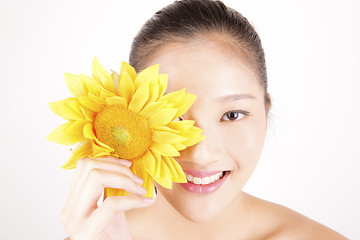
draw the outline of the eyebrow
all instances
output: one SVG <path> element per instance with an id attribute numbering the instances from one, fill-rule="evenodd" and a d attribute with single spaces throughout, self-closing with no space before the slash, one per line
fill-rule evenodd
<path id="1" fill-rule="evenodd" d="M 254 96 L 250 94 L 231 94 L 227 95 L 221 96 L 217 98 L 220 101 L 231 101 L 229 100 L 235 101 L 245 99 L 252 99 L 256 100 L 258 99 Z"/>

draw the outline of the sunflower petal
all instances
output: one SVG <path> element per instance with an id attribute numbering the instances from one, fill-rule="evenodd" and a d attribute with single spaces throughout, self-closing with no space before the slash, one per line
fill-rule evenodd
<path id="1" fill-rule="evenodd" d="M 196 99 L 196 95 L 185 93 L 185 89 L 183 89 L 181 90 L 169 93 L 161 97 L 160 100 L 168 100 L 169 103 L 174 103 L 176 108 L 178 108 L 179 109 L 177 114 L 174 117 L 174 119 L 177 118 L 182 115 L 187 111 L 188 111 Z"/>
<path id="2" fill-rule="evenodd" d="M 167 105 L 167 101 L 156 101 L 158 102 L 153 102 L 149 104 L 145 107 L 143 109 L 139 114 L 148 119 L 149 118 L 155 113 L 162 109 Z"/>
<path id="3" fill-rule="evenodd" d="M 84 96 L 79 98 L 81 105 L 82 105 L 88 109 L 94 112 L 98 112 L 102 110 L 104 106 L 99 103 L 93 100 L 89 97 L 88 96 Z"/>
<path id="4" fill-rule="evenodd" d="M 172 181 L 177 182 L 178 180 L 178 174 L 176 168 L 175 169 L 174 165 L 170 159 L 170 157 L 164 156 L 162 158 L 163 162 L 167 165 L 170 172 Z"/>
<path id="5" fill-rule="evenodd" d="M 152 151 L 152 155 L 154 156 L 155 162 L 154 172 L 152 176 L 155 178 L 156 176 L 156 178 L 160 178 L 161 174 L 161 164 L 162 158 L 160 154 L 154 151 Z"/>
<path id="6" fill-rule="evenodd" d="M 99 140 L 97 138 L 92 140 L 99 146 L 103 148 L 108 149 L 109 152 L 113 154 L 111 155 L 118 157 L 115 153 L 114 155 L 114 151 L 113 148 L 112 148 L 104 143 L 103 143 Z"/>
<path id="7" fill-rule="evenodd" d="M 79 74 L 79 78 L 81 82 L 83 82 L 86 88 L 87 95 L 89 93 L 99 96 L 101 92 L 101 91 L 105 90 L 102 86 L 100 82 L 84 74 Z"/>
<path id="8" fill-rule="evenodd" d="M 168 100 L 169 103 L 174 103 L 178 105 L 180 103 L 182 103 L 182 101 L 181 101 L 185 95 L 185 89 L 182 89 L 177 91 L 171 92 L 161 97 L 160 100 Z"/>
<path id="9" fill-rule="evenodd" d="M 120 80 L 125 72 L 129 75 L 131 80 L 133 81 L 135 80 L 137 75 L 136 76 L 136 72 L 135 70 L 132 66 L 125 62 L 123 62 L 121 63 L 120 76 Z"/>
<path id="10" fill-rule="evenodd" d="M 206 136 L 202 135 L 203 130 L 194 126 L 193 126 L 190 131 L 187 131 L 182 134 L 182 135 L 187 137 L 190 139 L 183 143 L 183 144 L 187 146 L 192 146 L 200 142 L 206 138 L 204 137 Z"/>
<path id="11" fill-rule="evenodd" d="M 149 125 L 151 128 L 154 127 L 168 124 L 173 118 L 177 112 L 177 109 L 171 108 L 166 108 L 168 109 L 163 109 L 155 113 L 150 117 L 148 121 Z"/>
<path id="12" fill-rule="evenodd" d="M 79 99 L 77 98 L 75 98 L 74 101 L 68 101 L 66 104 L 73 110 L 81 116 L 84 116 L 80 108 L 81 105 Z"/>
<path id="13" fill-rule="evenodd" d="M 145 105 L 146 106 L 151 103 L 157 101 L 157 100 L 159 96 L 159 85 L 153 85 L 155 86 L 151 86 L 149 92 L 149 97 Z"/>
<path id="14" fill-rule="evenodd" d="M 186 149 L 188 147 L 186 145 L 179 143 L 181 144 L 173 144 L 174 147 L 179 151 Z"/>
<path id="15" fill-rule="evenodd" d="M 167 157 L 166 162 L 169 165 L 167 166 L 171 165 L 175 170 L 177 174 L 176 174 L 178 178 L 176 182 L 182 183 L 186 183 L 187 181 L 186 177 L 182 168 L 178 162 L 173 158 L 171 157 Z M 170 167 L 169 168 L 170 170 Z"/>
<path id="16" fill-rule="evenodd" d="M 180 133 L 182 131 L 175 130 L 167 126 L 156 126 L 158 127 L 154 127 L 153 130 L 161 131 L 165 131 L 170 132 L 176 134 Z"/>
<path id="17" fill-rule="evenodd" d="M 48 104 L 50 109 L 55 113 L 61 117 L 69 121 L 83 119 L 83 116 L 76 111 L 68 105 L 68 102 L 78 101 L 78 99 L 76 98 L 68 98 L 57 102 L 53 102 Z"/>
<path id="18" fill-rule="evenodd" d="M 143 84 L 137 89 L 128 107 L 131 111 L 138 113 L 141 111 L 144 106 L 144 105 L 148 99 L 149 95 L 149 85 L 147 84 Z"/>
<path id="19" fill-rule="evenodd" d="M 144 159 L 136 159 L 138 160 L 134 160 L 132 165 L 131 168 L 131 169 L 133 172 L 144 180 L 144 184 L 143 185 L 147 190 L 146 197 L 153 197 L 154 195 L 154 185 L 152 177 L 151 177 L 145 169 L 144 166 Z"/>
<path id="20" fill-rule="evenodd" d="M 82 113 L 85 117 L 85 119 L 89 121 L 93 121 L 95 114 L 94 112 L 88 109 L 81 105 L 79 107 L 82 112 Z"/>
<path id="21" fill-rule="evenodd" d="M 155 159 L 151 152 L 152 151 L 147 151 L 146 154 L 144 154 L 142 158 L 146 171 L 152 176 L 154 174 L 155 166 Z"/>
<path id="22" fill-rule="evenodd" d="M 80 77 L 76 75 L 68 73 L 66 73 L 64 74 L 65 78 L 65 81 L 70 92 L 74 97 L 78 97 L 83 96 L 87 94 L 86 88 L 84 83 Z"/>
<path id="23" fill-rule="evenodd" d="M 94 132 L 94 128 L 92 123 L 88 123 L 84 125 L 83 130 L 83 134 L 85 138 L 89 139 L 93 139 L 93 140 L 97 139 Z"/>
<path id="24" fill-rule="evenodd" d="M 81 142 L 85 140 L 82 133 L 74 132 L 76 133 L 69 133 L 65 130 L 73 124 L 73 122 L 69 122 L 60 126 L 50 133 L 46 138 L 47 140 L 52 141 L 59 144 L 66 145 L 72 145 L 76 143 Z"/>
<path id="25" fill-rule="evenodd" d="M 192 138 L 194 139 L 189 139 L 188 141 L 184 143 L 187 147 L 192 146 L 202 141 L 206 138 L 204 135 L 199 135 L 199 136 Z"/>
<path id="26" fill-rule="evenodd" d="M 93 141 L 92 144 L 92 148 L 94 157 L 96 158 L 98 157 L 109 156 L 111 152 L 111 150 L 100 146 L 98 145 Z"/>
<path id="27" fill-rule="evenodd" d="M 103 99 L 105 99 L 109 97 L 113 97 L 117 95 L 116 94 L 112 92 L 109 92 L 105 90 L 100 92 L 100 97 Z"/>
<path id="28" fill-rule="evenodd" d="M 180 121 L 171 121 L 167 126 L 173 129 L 181 132 L 186 131 L 188 131 L 195 123 L 195 121 L 193 120 L 184 120 Z"/>
<path id="29" fill-rule="evenodd" d="M 77 121 L 73 121 L 71 122 L 72 124 L 68 126 L 65 130 L 65 132 L 70 134 L 75 135 L 83 136 L 83 131 L 84 125 L 88 122 L 84 120 L 79 120 Z"/>
<path id="30" fill-rule="evenodd" d="M 115 89 L 118 91 L 119 89 L 120 75 L 116 73 L 117 72 L 111 70 L 112 72 L 111 76 L 113 80 Z"/>
<path id="31" fill-rule="evenodd" d="M 113 80 L 111 76 L 108 71 L 103 68 L 96 57 L 95 57 L 92 62 L 92 72 L 93 78 L 97 80 L 101 83 L 103 87 L 109 91 L 114 92 L 116 91 Z"/>
<path id="32" fill-rule="evenodd" d="M 176 106 L 179 108 L 179 109 L 177 113 L 174 118 L 177 118 L 187 112 L 192 105 L 195 101 L 197 97 L 196 95 L 190 94 L 185 94 L 185 101 L 181 101 L 183 102 L 179 105 Z"/>
<path id="33" fill-rule="evenodd" d="M 170 144 L 161 144 L 153 142 L 151 145 L 150 149 L 154 151 L 155 152 L 159 153 L 160 155 L 167 156 L 180 156 L 180 154 L 176 149 L 175 147 Z"/>
<path id="34" fill-rule="evenodd" d="M 168 75 L 166 74 L 160 74 L 159 77 L 159 97 L 162 97 L 165 92 L 167 88 L 168 82 Z"/>
<path id="35" fill-rule="evenodd" d="M 138 87 L 145 83 L 146 83 L 151 86 L 158 84 L 159 63 L 146 68 L 146 69 L 140 72 L 134 82 L 135 87 Z"/>
<path id="36" fill-rule="evenodd" d="M 189 138 L 185 137 L 169 132 L 163 131 L 158 131 L 154 130 L 153 129 L 151 138 L 154 142 L 159 143 L 178 144 L 187 141 L 188 139 Z"/>
<path id="37" fill-rule="evenodd" d="M 161 174 L 160 178 L 154 178 L 154 180 L 162 186 L 169 189 L 172 189 L 172 180 L 170 171 L 167 165 L 162 161 L 161 162 Z"/>
<path id="38" fill-rule="evenodd" d="M 135 87 L 133 81 L 128 73 L 129 72 L 124 72 L 121 76 L 120 82 L 119 85 L 119 92 L 120 96 L 126 99 L 127 103 L 130 103 L 131 99 L 132 99 L 135 92 Z"/>
<path id="39" fill-rule="evenodd" d="M 147 189 L 147 193 L 146 193 L 145 197 L 152 198 L 154 197 L 154 191 L 155 193 L 154 187 L 154 183 L 152 177 L 148 174 L 146 174 L 144 178 L 144 182 L 143 186 Z"/>
<path id="40" fill-rule="evenodd" d="M 87 140 L 86 141 L 79 143 L 76 147 L 72 152 L 73 152 L 71 156 L 67 161 L 61 168 L 66 169 L 72 169 L 76 167 L 77 161 L 81 158 L 87 157 L 91 155 L 92 153 L 92 151 L 91 142 Z"/>
<path id="41" fill-rule="evenodd" d="M 114 196 L 125 196 L 132 195 L 126 191 L 122 189 L 106 188 L 105 189 L 106 195 L 107 197 Z"/>
<path id="42" fill-rule="evenodd" d="M 88 97 L 95 102 L 101 105 L 106 105 L 107 103 L 105 102 L 107 101 L 102 98 L 103 97 L 96 96 L 92 94 L 88 94 Z"/>
<path id="43" fill-rule="evenodd" d="M 107 104 L 112 105 L 119 105 L 123 107 L 127 107 L 127 103 L 125 99 L 125 98 L 117 96 L 113 96 L 115 97 L 110 97 L 106 99 Z"/>
<path id="44" fill-rule="evenodd" d="M 175 105 L 175 103 L 168 103 L 166 106 L 166 108 L 176 108 Z"/>

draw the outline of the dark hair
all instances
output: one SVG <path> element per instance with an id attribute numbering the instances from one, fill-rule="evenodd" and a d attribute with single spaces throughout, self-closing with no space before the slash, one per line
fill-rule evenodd
<path id="1" fill-rule="evenodd" d="M 264 90 L 265 106 L 270 106 L 271 101 L 267 89 L 267 75 L 265 57 L 260 38 L 255 30 L 246 18 L 241 14 L 233 9 L 226 6 L 220 1 L 206 0 L 180 0 L 173 3 L 156 12 L 143 26 L 135 37 L 133 41 L 129 58 L 129 63 L 139 72 L 146 62 L 158 48 L 167 43 L 188 40 L 211 33 L 217 33 L 235 43 L 235 51 L 241 54 L 258 75 L 260 83 Z"/>

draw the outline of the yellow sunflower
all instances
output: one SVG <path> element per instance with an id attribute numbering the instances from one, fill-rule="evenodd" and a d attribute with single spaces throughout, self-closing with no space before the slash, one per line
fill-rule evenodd
<path id="1" fill-rule="evenodd" d="M 187 182 L 181 167 L 173 157 L 181 155 L 178 152 L 203 140 L 202 130 L 194 126 L 194 121 L 190 120 L 175 121 L 188 110 L 195 100 L 196 96 L 185 92 L 185 89 L 169 93 L 164 95 L 167 85 L 167 74 L 159 74 L 159 66 L 155 65 L 148 67 L 137 75 L 134 68 L 125 62 L 121 64 L 120 75 L 114 72 L 111 74 L 103 68 L 95 57 L 92 63 L 92 78 L 82 74 L 76 75 L 65 73 L 66 83 L 73 97 L 49 104 L 51 110 L 68 121 L 56 129 L 47 136 L 48 140 L 65 145 L 77 144 L 71 156 L 61 168 L 68 169 L 75 168 L 78 159 L 85 157 L 98 157 L 111 155 L 120 158 L 132 161 L 131 171 L 144 179 L 144 186 L 147 190 L 147 197 L 153 197 L 154 191 L 154 180 L 166 188 L 172 188 L 172 182 Z M 125 190 L 106 188 L 106 196 L 121 195 L 130 195 Z"/>

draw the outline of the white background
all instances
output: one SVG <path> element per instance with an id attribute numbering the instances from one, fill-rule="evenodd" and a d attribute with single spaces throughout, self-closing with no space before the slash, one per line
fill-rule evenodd
<path id="1" fill-rule="evenodd" d="M 273 106 L 265 148 L 257 169 L 245 189 L 250 194 L 285 205 L 338 231 L 352 239 L 360 239 L 360 176 L 360 120 L 359 105 L 360 85 L 359 81 L 360 31 L 359 3 L 355 0 L 249 1 L 226 0 L 225 3 L 243 13 L 254 25 L 262 38 L 268 62 L 269 90 L 273 99 Z M 66 171 L 59 168 L 69 156 L 69 148 L 46 141 L 45 136 L 64 121 L 48 109 L 47 103 L 60 100 L 70 96 L 63 77 L 63 72 L 91 74 L 91 61 L 96 55 L 104 68 L 118 71 L 121 61 L 128 61 L 128 55 L 132 39 L 145 21 L 156 11 L 172 1 L 94 1 L 0 0 L 0 143 L 1 150 L 0 187 L 2 192 L 0 207 L 0 239 L 62 239 L 67 236 L 58 217 L 66 199 L 73 171 Z"/>

